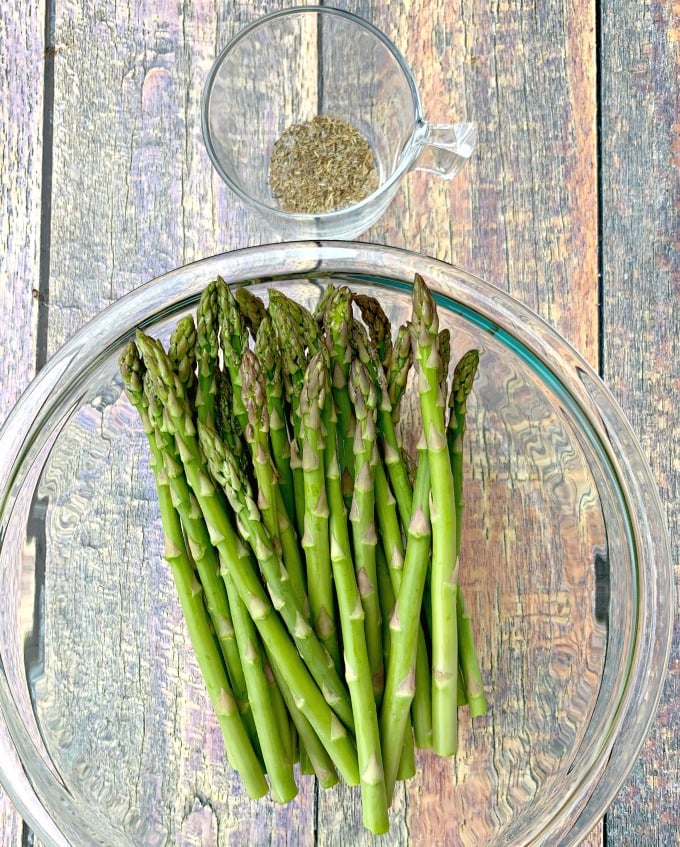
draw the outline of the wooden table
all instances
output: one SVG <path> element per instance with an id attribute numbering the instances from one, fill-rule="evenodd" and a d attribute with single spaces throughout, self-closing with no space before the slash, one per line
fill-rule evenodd
<path id="1" fill-rule="evenodd" d="M 627 413 L 648 457 L 667 508 L 677 565 L 680 522 L 679 315 L 680 272 L 677 147 L 679 28 L 670 0 L 577 0 L 570 4 L 423 0 L 337 0 L 339 5 L 370 19 L 399 45 L 415 72 L 428 116 L 435 122 L 464 117 L 479 123 L 479 151 L 453 185 L 424 174 L 410 174 L 385 218 L 363 238 L 408 248 L 459 264 L 512 293 L 546 318 L 599 370 Z M 107 2 L 25 0 L 1 5 L 0 16 L 0 189 L 2 197 L 0 271 L 0 419 L 4 419 L 26 384 L 58 346 L 99 310 L 149 278 L 203 256 L 273 239 L 222 185 L 211 168 L 200 137 L 199 102 L 203 80 L 216 51 L 245 23 L 283 4 L 252 0 L 241 2 L 134 0 Z M 613 847 L 680 844 L 680 629 L 676 630 L 671 667 L 658 718 L 634 770 L 605 819 L 585 843 Z M 35 843 L 7 798 L 0 794 L 0 844 L 13 847 Z"/>

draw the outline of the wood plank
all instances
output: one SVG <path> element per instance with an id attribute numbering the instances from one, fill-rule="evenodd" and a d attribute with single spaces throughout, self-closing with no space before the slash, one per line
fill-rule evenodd
<path id="1" fill-rule="evenodd" d="M 203 1 L 178 7 L 163 0 L 126 4 L 108 2 L 92 7 L 68 0 L 58 5 L 56 27 L 54 190 L 51 254 L 49 350 L 53 351 L 92 315 L 142 282 L 202 256 L 270 238 L 215 176 L 202 143 L 199 108 L 203 80 L 219 48 L 244 24 L 264 11 L 262 4 L 220 4 Z M 65 641 L 51 654 L 52 679 L 60 681 L 59 696 L 74 703 L 69 715 L 60 717 L 76 732 L 71 746 L 56 753 L 65 764 L 81 762 L 86 769 L 76 789 L 97 803 L 102 789 L 89 764 L 107 755 L 107 732 L 90 733 L 88 713 L 97 712 L 102 684 L 108 685 L 108 700 L 118 724 L 117 768 L 105 787 L 108 797 L 127 808 L 125 827 L 138 843 L 209 844 L 310 844 L 314 836 L 314 788 L 309 779 L 285 827 L 278 822 L 283 813 L 272 803 L 251 804 L 224 765 L 224 754 L 183 629 L 164 563 L 153 560 L 150 575 L 137 569 L 145 551 L 162 549 L 144 444 L 129 448 L 143 458 L 131 465 L 125 456 L 108 456 L 126 486 L 135 485 L 135 503 L 120 516 L 119 529 L 100 527 L 104 537 L 128 550 L 112 582 L 97 579 L 87 602 L 71 610 L 66 629 L 73 633 L 96 613 L 102 633 L 112 633 L 117 645 L 122 610 L 130 630 L 117 647 L 105 638 L 101 649 L 83 650 L 77 638 Z M 59 563 L 49 588 L 60 595 L 66 582 L 103 570 L 98 545 L 84 545 L 81 557 Z M 74 455 L 66 465 L 73 492 L 82 490 L 87 474 Z M 67 670 L 75 666 L 88 668 L 85 684 L 74 689 Z M 115 424 L 117 408 L 102 415 L 102 427 Z M 121 586 L 139 588 L 137 603 Z M 146 612 L 157 622 L 147 636 Z M 87 439 L 87 421 L 74 435 Z M 149 777 L 138 779 L 138 768 Z"/>
<path id="2" fill-rule="evenodd" d="M 680 35 L 676 6 L 669 0 L 654 0 L 645 4 L 603 2 L 602 7 L 602 174 L 604 219 L 603 246 L 604 274 L 604 374 L 639 437 L 658 484 L 668 518 L 676 578 L 676 604 L 680 582 L 680 422 L 677 403 L 680 387 L 680 236 L 678 228 L 680 189 L 677 139 L 680 90 L 677 71 L 680 60 Z M 608 844 L 680 844 L 680 763 L 677 753 L 680 748 L 680 619 L 676 618 L 670 669 L 656 723 L 631 776 L 607 816 Z"/>
<path id="3" fill-rule="evenodd" d="M 3 211 L 0 222 L 0 322 L 5 329 L 0 336 L 0 423 L 4 420 L 35 372 L 40 254 L 40 210 L 42 179 L 43 57 L 44 3 L 39 0 L 28 0 L 20 8 L 14 4 L 2 4 L 0 11 L 0 42 L 4 47 L 0 52 L 0 175 L 0 207 Z M 24 823 L 7 797 L 0 788 L 0 842 L 7 847 L 20 847 Z"/>
<path id="4" fill-rule="evenodd" d="M 598 365 L 598 288 L 595 3 L 587 0 L 568 5 L 551 3 L 539 13 L 524 4 L 440 3 L 412 0 L 396 4 L 366 0 L 333 3 L 372 21 L 396 43 L 413 69 L 426 116 L 430 121 L 476 120 L 480 127 L 479 151 L 452 184 L 426 173 L 411 173 L 383 219 L 363 238 L 405 247 L 457 263 L 509 291 L 552 323 L 594 366 Z M 353 813 L 341 828 L 333 803 L 319 799 L 322 844 L 337 845 L 368 843 Z M 408 816 L 408 808 L 420 806 L 417 786 L 398 798 L 401 812 L 395 817 L 415 843 L 435 843 L 436 832 L 426 828 L 428 816 Z M 602 828 L 599 824 L 583 843 L 593 847 L 602 843 Z M 390 843 L 403 843 L 404 832 L 397 828 Z"/>
<path id="5" fill-rule="evenodd" d="M 594 193 L 594 99 L 589 96 L 593 75 L 591 9 L 552 9 L 540 22 L 526 9 L 502 6 L 492 10 L 463 7 L 459 19 L 451 21 L 451 8 L 433 18 L 428 4 L 410 3 L 400 9 L 376 8 L 374 20 L 396 39 L 415 67 L 435 66 L 442 56 L 443 72 L 420 82 L 430 118 L 445 121 L 453 113 L 481 121 L 481 155 L 452 187 L 420 173 L 409 177 L 403 195 L 371 237 L 456 261 L 507 288 L 539 310 L 595 361 L 596 246 L 593 239 Z M 239 7 L 221 6 L 219 19 L 212 3 L 195 3 L 178 22 L 174 7 L 160 3 L 140 3 L 131 14 L 107 2 L 94 11 L 66 2 L 58 9 L 57 41 L 62 52 L 58 63 L 55 166 L 55 222 L 52 245 L 50 350 L 54 348 L 98 309 L 150 276 L 215 250 L 262 240 L 264 233 L 211 173 L 200 139 L 197 107 L 201 77 L 215 52 L 217 26 L 225 36 L 239 27 Z M 188 840 L 199 831 L 214 833 L 199 807 L 187 825 Z M 442 82 L 458 66 L 457 55 L 463 56 L 463 92 Z M 535 98 L 542 102 L 540 115 L 528 111 Z M 539 60 L 548 61 L 547 85 Z"/>
<path id="6" fill-rule="evenodd" d="M 431 121 L 474 120 L 479 124 L 479 150 L 452 184 L 428 174 L 413 173 L 406 179 L 404 191 L 380 227 L 384 240 L 453 262 L 504 288 L 540 313 L 569 339 L 593 364 L 597 364 L 597 209 L 594 2 L 585 0 L 569 5 L 550 3 L 537 15 L 532 7 L 513 3 L 452 5 L 413 0 L 398 4 L 377 3 L 372 19 L 392 37 L 414 70 L 426 117 Z M 347 4 L 361 11 L 367 4 Z"/>
<path id="7" fill-rule="evenodd" d="M 19 395 L 33 375 L 35 368 L 35 325 L 37 321 L 40 254 L 40 211 L 42 172 L 42 121 L 43 99 L 42 84 L 43 4 L 34 0 L 22 11 L 4 5 L 0 13 L 0 33 L 3 43 L 12 45 L 12 49 L 0 50 L 0 83 L 3 93 L 0 103 L 0 135 L 2 146 L 0 152 L 0 203 L 4 213 L 0 218 L 0 317 L 4 326 L 12 327 L 12 334 L 0 334 L 0 360 L 2 364 L 0 403 L 0 421 L 4 420 Z"/>

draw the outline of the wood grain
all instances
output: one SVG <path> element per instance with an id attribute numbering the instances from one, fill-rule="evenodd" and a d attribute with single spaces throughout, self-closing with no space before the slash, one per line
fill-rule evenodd
<path id="1" fill-rule="evenodd" d="M 379 228 L 386 241 L 454 262 L 507 289 L 546 318 L 595 364 L 597 353 L 597 206 L 594 2 L 586 0 L 567 5 L 548 3 L 539 11 L 528 5 L 508 3 L 433 4 L 420 0 L 397 4 L 377 3 L 372 17 L 394 40 L 413 68 L 427 118 L 433 122 L 471 119 L 479 123 L 479 150 L 452 184 L 417 172 L 407 177 L 402 194 Z M 364 4 L 347 4 L 363 11 Z"/>
<path id="2" fill-rule="evenodd" d="M 452 184 L 425 173 L 410 173 L 385 217 L 363 238 L 406 247 L 456 263 L 505 288 L 540 313 L 570 340 L 596 368 L 598 363 L 598 284 L 595 5 L 589 0 L 569 5 L 551 4 L 539 11 L 523 4 L 437 4 L 416 0 L 393 4 L 362 0 L 335 4 L 371 20 L 395 42 L 413 70 L 426 116 L 430 121 L 474 120 L 479 123 L 479 151 Z M 340 845 L 362 843 L 360 829 L 348 822 L 346 828 L 336 828 L 330 807 L 327 843 Z M 420 829 L 424 816 L 414 816 L 405 822 L 407 835 L 395 833 L 395 843 L 432 843 L 433 832 Z M 584 843 L 591 847 L 602 843 L 602 828 L 598 825 Z M 320 799 L 320 819 L 326 809 Z"/>
<path id="3" fill-rule="evenodd" d="M 44 8 L 39 2 L 31 2 L 20 12 L 4 4 L 0 14 L 0 72 L 0 139 L 0 207 L 3 211 L 0 221 L 0 314 L 4 326 L 12 326 L 13 334 L 0 334 L 0 360 L 2 364 L 2 392 L 0 396 L 0 421 L 4 420 L 15 401 L 34 373 L 35 365 L 35 325 L 38 309 L 42 164 L 41 149 L 43 108 L 42 89 Z"/>
<path id="4" fill-rule="evenodd" d="M 680 233 L 677 222 L 680 203 L 680 166 L 678 140 L 680 40 L 677 5 L 659 0 L 643 4 L 606 2 L 602 3 L 602 142 L 603 148 L 602 177 L 604 218 L 603 239 L 604 374 L 632 424 L 656 478 L 668 518 L 676 579 L 676 610 L 680 596 L 680 420 L 677 409 L 680 390 Z M 676 616 L 670 669 L 654 729 L 631 776 L 606 818 L 608 843 L 678 845 L 680 840 L 680 619 Z"/>
<path id="5" fill-rule="evenodd" d="M 15 4 L 1 4 L 0 13 L 0 195 L 0 324 L 10 330 L 0 333 L 0 422 L 4 420 L 35 372 L 39 280 L 42 159 L 44 4 L 38 0 L 28 0 L 19 7 Z M 23 826 L 21 818 L 0 788 L 0 842 L 8 847 L 21 844 Z"/>

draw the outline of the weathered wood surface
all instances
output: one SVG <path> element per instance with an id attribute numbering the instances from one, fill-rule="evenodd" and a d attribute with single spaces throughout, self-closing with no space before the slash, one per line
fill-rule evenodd
<path id="1" fill-rule="evenodd" d="M 606 818 L 608 845 L 680 845 L 680 615 L 680 472 L 680 244 L 680 167 L 678 141 L 680 38 L 678 7 L 665 2 L 625 3 L 606 1 L 602 5 L 602 39 L 606 46 L 601 63 L 603 93 L 602 106 L 603 308 L 603 374 L 630 420 L 653 471 L 667 512 L 675 569 L 675 630 L 669 672 L 655 726 L 632 773 Z"/>
<path id="2" fill-rule="evenodd" d="M 412 0 L 400 3 L 337 2 L 371 20 L 396 42 L 414 69 L 427 117 L 434 122 L 471 118 L 480 124 L 479 152 L 452 185 L 420 173 L 410 175 L 385 218 L 364 238 L 406 247 L 456 263 L 505 288 L 546 317 L 597 367 L 598 363 L 598 233 L 596 12 L 593 0 L 541 6 Z M 215 53 L 244 23 L 282 4 L 260 1 L 218 4 L 208 0 L 178 6 L 159 0 L 96 3 L 57 0 L 54 33 L 54 143 L 51 152 L 51 230 L 43 246 L 50 258 L 46 289 L 50 353 L 104 306 L 147 279 L 199 257 L 272 238 L 223 186 L 210 168 L 201 139 L 198 109 L 202 82 Z M 667 449 L 678 429 L 673 393 L 677 391 L 677 242 L 669 152 L 674 116 L 672 54 L 678 42 L 669 1 L 629 6 L 629 29 L 623 30 L 616 4 L 604 7 L 603 100 L 603 221 L 605 372 L 642 435 L 677 532 L 677 453 Z M 31 374 L 35 357 L 37 313 L 31 290 L 39 285 L 43 6 L 34 2 L 30 13 L 2 8 L 2 36 L 24 49 L 2 52 L 1 130 L 9 152 L 2 160 L 3 242 L 0 315 L 13 334 L 2 347 L 2 410 L 5 414 Z M 677 645 L 674 671 L 655 734 L 635 774 L 609 818 L 609 845 L 671 843 L 680 782 L 677 769 Z M 185 843 L 214 843 L 210 813 L 199 804 L 186 815 Z M 6 801 L 0 801 L 0 844 L 19 847 L 22 827 Z M 352 822 L 332 819 L 334 844 L 355 844 Z M 301 806 L 298 827 L 313 839 L 313 808 Z M 588 840 L 589 847 L 603 843 L 600 828 Z M 426 843 L 418 832 L 411 831 L 412 844 Z M 625 202 L 621 225 L 613 213 Z M 650 238 L 640 255 L 641 232 Z"/>
<path id="3" fill-rule="evenodd" d="M 2 4 L 0 15 L 0 319 L 4 331 L 0 334 L 0 422 L 1 424 L 35 372 L 39 283 L 42 168 L 44 4 L 38 0 L 29 0 L 20 7 L 15 4 Z M 9 847 L 21 844 L 23 825 L 20 817 L 0 787 L 0 843 Z"/>

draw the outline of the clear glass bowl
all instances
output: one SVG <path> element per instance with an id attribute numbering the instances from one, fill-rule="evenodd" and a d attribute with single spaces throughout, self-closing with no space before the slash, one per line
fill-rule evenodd
<path id="1" fill-rule="evenodd" d="M 460 579 L 473 612 L 490 712 L 472 725 L 462 714 L 460 752 L 453 761 L 420 755 L 418 776 L 397 791 L 391 844 L 409 832 L 415 843 L 462 845 L 576 845 L 606 809 L 632 766 L 655 712 L 667 663 L 672 621 L 672 574 L 668 537 L 655 486 L 632 431 L 609 393 L 588 365 L 545 323 L 502 291 L 447 264 L 396 249 L 353 243 L 293 243 L 240 250 L 183 268 L 143 286 L 103 312 L 65 345 L 24 394 L 0 434 L 0 710 L 0 777 L 11 798 L 47 845 L 104 845 L 271 844 L 272 832 L 288 833 L 288 843 L 307 843 L 317 828 L 326 843 L 374 843 L 361 829 L 358 790 L 343 788 L 317 792 L 311 777 L 300 778 L 301 794 L 289 807 L 248 800 L 225 763 L 220 737 L 188 644 L 167 567 L 144 434 L 121 389 L 116 358 L 138 324 L 164 339 L 179 316 L 194 308 L 202 288 L 218 273 L 234 285 L 260 277 L 255 290 L 277 287 L 311 305 L 331 278 L 378 296 L 395 323 L 407 317 L 413 273 L 419 271 L 437 293 L 442 325 L 451 328 L 454 354 L 474 345 L 481 351 L 479 374 L 469 404 L 465 524 Z"/>

